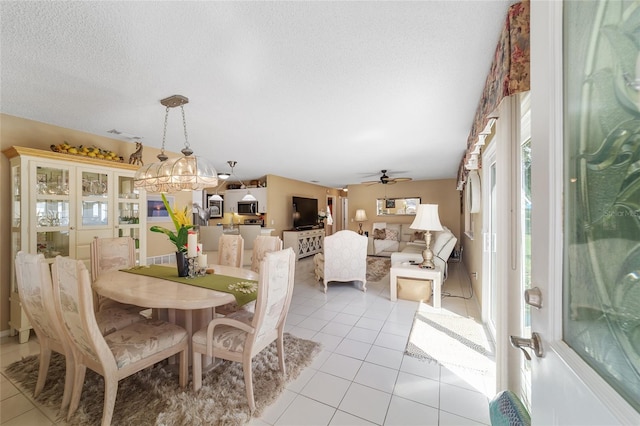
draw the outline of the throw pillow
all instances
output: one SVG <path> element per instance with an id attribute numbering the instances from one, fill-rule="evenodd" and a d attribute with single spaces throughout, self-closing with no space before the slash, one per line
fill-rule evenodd
<path id="1" fill-rule="evenodd" d="M 391 240 L 398 241 L 399 239 L 399 233 L 397 230 L 393 230 L 388 228 L 386 230 L 386 235 L 385 239 L 387 240 Z"/>
<path id="2" fill-rule="evenodd" d="M 425 232 L 423 231 L 415 231 L 411 237 L 410 236 L 410 240 L 411 242 L 424 240 L 425 238 Z"/>
<path id="3" fill-rule="evenodd" d="M 374 229 L 373 232 L 373 238 L 376 239 L 385 239 L 386 237 L 386 233 L 385 229 Z"/>

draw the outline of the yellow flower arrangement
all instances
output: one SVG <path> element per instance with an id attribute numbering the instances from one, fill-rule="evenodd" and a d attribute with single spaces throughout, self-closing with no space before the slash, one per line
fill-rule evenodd
<path id="1" fill-rule="evenodd" d="M 178 252 L 187 252 L 188 230 L 194 227 L 191 221 L 191 215 L 187 207 L 185 205 L 184 209 L 180 210 L 175 207 L 172 209 L 163 193 L 161 195 L 163 203 L 169 215 L 175 226 L 176 232 L 174 232 L 166 228 L 159 226 L 153 226 L 149 229 L 154 232 L 158 232 L 166 234 L 175 246 Z"/>

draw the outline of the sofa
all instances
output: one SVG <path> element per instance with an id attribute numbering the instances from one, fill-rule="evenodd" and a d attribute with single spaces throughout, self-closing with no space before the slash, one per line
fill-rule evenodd
<path id="1" fill-rule="evenodd" d="M 367 255 L 391 257 L 391 263 L 410 261 L 422 262 L 422 253 L 426 245 L 424 232 L 411 229 L 409 224 L 389 224 L 382 222 L 373 223 L 372 231 L 369 236 Z M 434 263 L 444 271 L 444 279 L 446 279 L 447 271 L 447 262 L 457 243 L 457 239 L 448 228 L 444 227 L 442 231 L 432 231 L 431 248 L 434 254 Z"/>

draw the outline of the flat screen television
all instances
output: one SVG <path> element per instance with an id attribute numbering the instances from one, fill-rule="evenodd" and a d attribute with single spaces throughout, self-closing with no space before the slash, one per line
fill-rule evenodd
<path id="1" fill-rule="evenodd" d="M 293 206 L 293 226 L 295 230 L 309 229 L 317 225 L 318 213 L 318 200 L 316 199 L 293 196 L 292 198 Z"/>

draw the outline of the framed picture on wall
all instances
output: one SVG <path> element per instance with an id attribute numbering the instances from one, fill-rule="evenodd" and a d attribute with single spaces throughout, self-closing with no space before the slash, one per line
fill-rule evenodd
<path id="1" fill-rule="evenodd" d="M 166 222 L 171 221 L 169 214 L 162 200 L 161 196 L 157 195 L 147 195 L 147 222 Z M 174 196 L 165 196 L 170 206 L 174 204 Z"/>
<path id="2" fill-rule="evenodd" d="M 396 205 L 395 199 L 386 199 L 385 206 L 385 208 L 395 208 L 395 203 Z"/>

